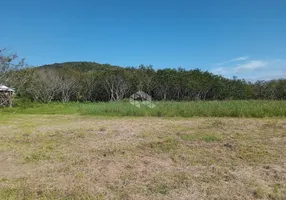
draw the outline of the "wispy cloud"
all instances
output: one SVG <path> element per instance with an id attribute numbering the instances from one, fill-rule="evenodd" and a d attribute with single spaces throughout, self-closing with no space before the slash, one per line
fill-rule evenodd
<path id="1" fill-rule="evenodd" d="M 242 59 L 236 63 L 230 63 L 226 65 L 221 66 L 217 66 L 211 69 L 210 71 L 215 74 L 221 75 L 228 78 L 233 78 L 231 77 L 236 76 L 239 78 L 243 78 L 247 80 L 253 81 L 258 80 L 268 80 L 282 78 L 286 78 L 286 59 L 258 60 L 246 60 Z"/>
<path id="2" fill-rule="evenodd" d="M 231 62 L 238 61 L 248 60 L 250 58 L 248 57 L 244 56 L 246 57 L 240 57 L 230 60 Z"/>
<path id="3" fill-rule="evenodd" d="M 212 73 L 217 74 L 225 74 L 227 72 L 225 68 L 223 67 L 220 67 L 212 69 Z"/>
<path id="4" fill-rule="evenodd" d="M 223 65 L 228 64 L 233 62 L 244 61 L 249 59 L 249 57 L 245 56 L 241 57 L 239 57 L 229 60 L 218 63 L 216 65 L 220 66 Z"/>
<path id="5" fill-rule="evenodd" d="M 237 68 L 236 66 L 234 69 L 235 74 L 236 73 L 247 70 L 253 70 L 255 69 L 264 67 L 268 65 L 268 63 L 264 61 L 260 60 L 253 60 L 255 61 L 250 61 L 246 63 L 243 64 L 239 64 Z"/>

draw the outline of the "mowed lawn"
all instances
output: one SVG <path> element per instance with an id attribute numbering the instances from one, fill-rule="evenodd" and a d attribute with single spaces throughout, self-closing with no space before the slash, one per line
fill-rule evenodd
<path id="1" fill-rule="evenodd" d="M 260 119 L 244 118 L 176 118 L 136 117 L 97 117 L 74 115 L 51 115 L 7 114 L 1 113 L 0 118 L 0 199 L 143 199 L 264 199 L 286 199 L 286 118 L 266 118 Z"/>

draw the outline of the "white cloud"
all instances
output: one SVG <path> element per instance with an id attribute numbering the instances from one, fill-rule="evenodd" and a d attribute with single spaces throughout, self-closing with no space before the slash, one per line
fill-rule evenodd
<path id="1" fill-rule="evenodd" d="M 231 62 L 238 61 L 248 60 L 250 58 L 248 57 L 240 57 L 230 60 Z"/>
<path id="2" fill-rule="evenodd" d="M 248 60 L 246 61 L 242 59 L 241 61 L 236 61 L 239 63 L 237 64 L 231 65 L 231 64 L 218 67 L 218 66 L 211 69 L 210 71 L 215 74 L 221 75 L 227 78 L 232 78 L 233 76 L 237 76 L 238 78 L 242 78 L 250 81 L 263 80 L 269 80 L 273 79 L 286 78 L 286 60 L 281 59 L 263 60 Z"/>
<path id="3" fill-rule="evenodd" d="M 222 75 L 227 73 L 226 69 L 223 67 L 217 67 L 219 68 L 215 68 L 211 70 L 212 73 L 217 74 L 221 74 Z"/>
<path id="4" fill-rule="evenodd" d="M 244 61 L 249 59 L 249 57 L 245 56 L 241 57 L 238 57 L 230 60 L 224 61 L 220 63 L 215 64 L 218 65 L 223 65 L 228 64 L 234 62 L 240 61 Z"/>
<path id="5" fill-rule="evenodd" d="M 237 68 L 236 66 L 234 69 L 235 74 L 236 73 L 247 70 L 253 70 L 255 69 L 264 67 L 268 65 L 268 63 L 264 61 L 258 60 L 254 61 L 250 61 L 244 64 L 239 64 Z"/>

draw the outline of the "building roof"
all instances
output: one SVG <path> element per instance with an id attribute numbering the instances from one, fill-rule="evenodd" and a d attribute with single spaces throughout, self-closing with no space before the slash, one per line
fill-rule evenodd
<path id="1" fill-rule="evenodd" d="M 4 85 L 0 85 L 0 91 L 14 92 L 14 90 Z"/>
<path id="2" fill-rule="evenodd" d="M 142 91 L 139 91 L 137 92 L 132 95 L 131 96 L 130 98 L 135 100 L 139 98 L 141 98 L 143 100 L 147 101 L 151 101 L 152 97 L 151 99 L 151 96 Z"/>

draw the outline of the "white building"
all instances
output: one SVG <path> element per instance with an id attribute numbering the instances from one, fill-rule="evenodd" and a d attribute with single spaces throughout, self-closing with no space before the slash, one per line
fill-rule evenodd
<path id="1" fill-rule="evenodd" d="M 11 106 L 12 104 L 12 100 L 14 92 L 14 90 L 6 86 L 2 85 L 0 85 L 0 106 Z"/>

